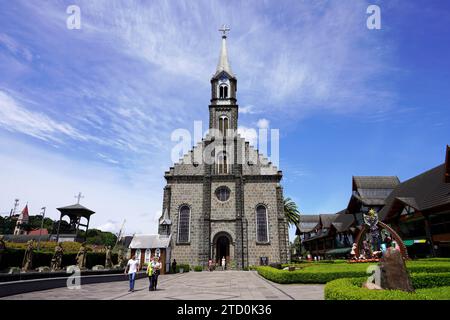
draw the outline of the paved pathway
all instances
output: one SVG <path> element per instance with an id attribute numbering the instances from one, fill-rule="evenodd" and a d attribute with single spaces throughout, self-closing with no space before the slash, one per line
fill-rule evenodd
<path id="1" fill-rule="evenodd" d="M 133 300 L 161 300 L 165 299 L 202 300 L 290 300 L 323 300 L 324 285 L 299 285 L 295 284 L 283 285 L 273 283 L 261 277 L 255 271 L 219 271 L 205 272 L 193 272 L 171 275 L 160 275 L 158 283 L 158 291 L 148 292 L 148 278 L 136 280 L 135 292 L 128 293 L 128 281 L 84 285 L 78 290 L 71 290 L 67 288 L 60 288 L 33 292 L 6 297 L 1 299 L 26 299 L 35 300 L 48 299 L 83 300 L 114 300 L 118 299 Z"/>

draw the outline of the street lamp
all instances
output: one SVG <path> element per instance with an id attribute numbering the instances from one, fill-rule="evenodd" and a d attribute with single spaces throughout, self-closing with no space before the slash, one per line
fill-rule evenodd
<path id="1" fill-rule="evenodd" d="M 40 246 L 42 230 L 45 216 L 46 207 L 43 207 L 41 208 L 42 212 L 42 217 L 41 226 L 39 232 L 39 236 L 38 247 L 38 251 L 40 251 Z"/>

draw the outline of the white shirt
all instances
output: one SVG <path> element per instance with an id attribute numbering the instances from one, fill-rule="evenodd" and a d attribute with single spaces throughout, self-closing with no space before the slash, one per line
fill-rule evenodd
<path id="1" fill-rule="evenodd" d="M 127 264 L 128 268 L 129 266 L 128 273 L 129 274 L 136 273 L 137 271 L 137 269 L 139 265 L 139 261 L 137 260 L 130 259 Z"/>

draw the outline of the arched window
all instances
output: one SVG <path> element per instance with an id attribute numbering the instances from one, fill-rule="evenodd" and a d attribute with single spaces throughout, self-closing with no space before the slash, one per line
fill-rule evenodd
<path id="1" fill-rule="evenodd" d="M 256 209 L 256 214 L 257 234 L 257 242 L 264 243 L 268 242 L 269 241 L 268 236 L 268 227 L 267 210 L 265 206 L 261 205 L 259 205 Z"/>
<path id="2" fill-rule="evenodd" d="M 151 253 L 151 249 L 146 248 L 148 249 L 145 250 L 145 254 L 144 263 L 148 263 L 147 264 L 150 262 Z"/>
<path id="3" fill-rule="evenodd" d="M 221 84 L 219 87 L 219 97 L 220 99 L 224 99 L 228 98 L 228 86 L 225 84 Z"/>
<path id="4" fill-rule="evenodd" d="M 217 173 L 222 174 L 227 174 L 228 172 L 227 156 L 225 152 L 220 152 L 217 157 Z"/>
<path id="5" fill-rule="evenodd" d="M 178 242 L 181 243 L 188 243 L 189 241 L 190 227 L 190 208 L 185 205 L 180 208 L 179 214 L 178 231 Z"/>
<path id="6" fill-rule="evenodd" d="M 135 254 L 135 259 L 139 261 L 141 260 L 141 249 L 136 249 Z"/>
<path id="7" fill-rule="evenodd" d="M 219 130 L 222 134 L 222 135 L 226 134 L 228 129 L 229 129 L 229 119 L 225 115 L 221 115 L 219 119 Z"/>

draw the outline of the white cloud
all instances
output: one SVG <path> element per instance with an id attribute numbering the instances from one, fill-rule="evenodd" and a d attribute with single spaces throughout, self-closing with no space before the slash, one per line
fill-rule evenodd
<path id="1" fill-rule="evenodd" d="M 55 121 L 46 115 L 41 113 L 28 110 L 19 103 L 11 96 L 5 92 L 0 90 L 0 126 L 7 130 L 23 133 L 45 141 L 51 141 L 63 142 L 63 136 L 73 139 L 84 141 L 91 139 L 91 137 L 84 135 L 67 123 Z"/>
<path id="2" fill-rule="evenodd" d="M 267 129 L 269 128 L 269 124 L 270 124 L 269 120 L 265 119 L 266 118 L 262 118 L 257 121 L 257 127 L 260 129 Z"/>
<path id="3" fill-rule="evenodd" d="M 7 140 L 0 137 L 0 148 L 2 152 L 0 156 L 0 180 L 3 186 L 0 196 L 0 212 L 9 212 L 15 198 L 19 198 L 21 204 L 28 202 L 31 215 L 38 214 L 40 207 L 47 206 L 47 217 L 58 219 L 59 213 L 55 208 L 75 203 L 74 195 L 81 191 L 85 197 L 81 200 L 81 204 L 96 212 L 91 218 L 90 227 L 118 231 L 123 220 L 126 219 L 125 229 L 127 234 L 140 233 L 157 233 L 157 225 L 153 221 L 151 212 L 156 212 L 161 209 L 163 181 L 162 174 L 155 177 L 154 170 L 150 172 L 138 171 L 129 176 L 125 176 L 125 172 L 104 165 L 77 161 L 69 157 L 59 156 L 32 145 L 17 141 Z"/>

